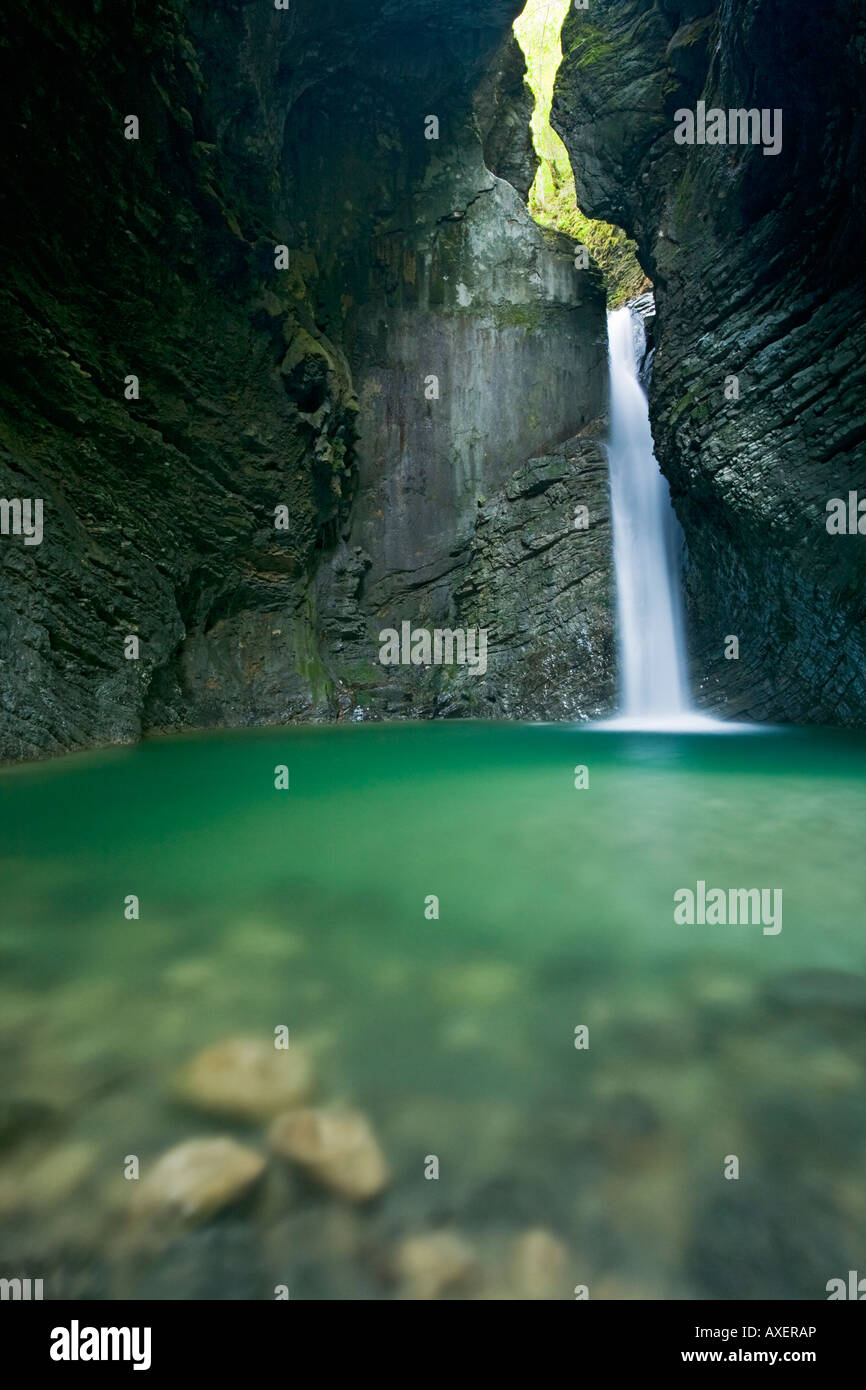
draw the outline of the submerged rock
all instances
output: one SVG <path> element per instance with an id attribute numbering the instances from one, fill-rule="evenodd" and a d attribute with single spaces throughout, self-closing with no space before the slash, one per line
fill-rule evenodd
<path id="1" fill-rule="evenodd" d="M 315 1179 L 339 1195 L 356 1202 L 375 1197 L 385 1186 L 388 1176 L 385 1158 L 368 1122 L 361 1113 L 337 1107 L 327 1109 L 305 1109 L 292 1111 L 276 1119 L 270 1130 L 270 1145 L 279 1156 L 296 1161 Z"/>
<path id="2" fill-rule="evenodd" d="M 305 1049 L 296 1047 L 279 1050 L 263 1039 L 240 1037 L 215 1043 L 196 1055 L 178 1076 L 176 1086 L 178 1095 L 187 1104 L 206 1113 L 239 1120 L 256 1121 L 267 1120 L 306 1099 L 311 1089 L 313 1074 L 311 1060 Z"/>
<path id="3" fill-rule="evenodd" d="M 568 1256 L 565 1246 L 550 1232 L 541 1228 L 528 1231 L 514 1242 L 509 1263 L 509 1279 L 517 1298 L 527 1300 L 551 1300 L 564 1298 L 572 1292 L 567 1285 L 567 1270 Z"/>
<path id="4" fill-rule="evenodd" d="M 68 1201 L 74 1192 L 92 1173 L 98 1153 L 96 1145 L 86 1140 L 74 1140 L 47 1149 L 31 1144 L 16 1152 L 11 1162 L 0 1172 L 0 1214 L 31 1210 L 40 1212 Z"/>
<path id="5" fill-rule="evenodd" d="M 466 1281 L 472 1275 L 477 1263 L 474 1249 L 456 1232 L 439 1231 L 409 1237 L 400 1244 L 394 1255 L 394 1270 L 401 1283 L 401 1297 L 414 1300 L 436 1300 L 447 1290 Z"/>
<path id="6" fill-rule="evenodd" d="M 143 1179 L 133 1201 L 133 1213 L 138 1217 L 178 1217 L 185 1221 L 205 1220 L 244 1196 L 265 1170 L 265 1160 L 262 1155 L 228 1137 L 189 1140 L 167 1151 Z"/>

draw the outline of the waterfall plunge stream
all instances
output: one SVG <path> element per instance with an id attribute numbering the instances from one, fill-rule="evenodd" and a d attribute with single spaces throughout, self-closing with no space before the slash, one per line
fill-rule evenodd
<path id="1" fill-rule="evenodd" d="M 676 558 L 676 524 L 667 483 L 655 459 L 647 399 L 639 379 L 639 364 L 646 346 L 642 320 L 627 307 L 608 315 L 611 426 L 609 460 L 619 630 L 621 714 L 615 723 L 638 728 L 706 726 L 714 722 L 692 713 L 686 676 L 685 647 Z"/>

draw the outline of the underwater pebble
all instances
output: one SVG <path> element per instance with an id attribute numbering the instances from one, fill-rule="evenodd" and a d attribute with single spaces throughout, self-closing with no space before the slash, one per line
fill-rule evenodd
<path id="1" fill-rule="evenodd" d="M 554 1300 L 570 1296 L 571 1290 L 568 1286 L 566 1276 L 568 1257 L 565 1246 L 551 1233 L 543 1229 L 535 1229 L 526 1232 L 514 1242 L 509 1262 L 509 1280 L 516 1298 L 528 1300 Z"/>
<path id="2" fill-rule="evenodd" d="M 313 1071 L 309 1053 L 302 1047 L 291 1046 L 283 1050 L 275 1048 L 272 1042 L 256 1038 L 239 1037 L 224 1040 L 206 1048 L 194 1057 L 180 1073 L 176 1082 L 177 1095 L 189 1105 L 204 1112 L 226 1118 L 250 1121 L 268 1120 L 306 1099 L 312 1087 Z"/>
<path id="3" fill-rule="evenodd" d="M 98 1152 L 96 1144 L 83 1140 L 77 1140 L 35 1153 L 28 1147 L 15 1156 L 15 1163 L 5 1166 L 0 1177 L 0 1212 L 41 1210 L 65 1201 L 93 1170 Z"/>
<path id="4" fill-rule="evenodd" d="M 378 1194 L 385 1186 L 388 1176 L 387 1167 L 380 1147 L 365 1116 L 358 1112 L 337 1107 L 326 1109 L 305 1109 L 291 1111 L 275 1120 L 269 1133 L 270 1145 L 279 1156 L 293 1160 L 303 1166 L 311 1176 L 336 1193 L 353 1201 L 366 1200 Z"/>
<path id="5" fill-rule="evenodd" d="M 454 1232 L 440 1231 L 408 1237 L 395 1249 L 393 1269 L 401 1284 L 400 1297 L 415 1300 L 436 1300 L 447 1289 L 465 1280 L 476 1267 L 475 1250 L 460 1236 Z"/>
<path id="6" fill-rule="evenodd" d="M 166 1152 L 144 1176 L 133 1200 L 133 1211 L 136 1216 L 176 1215 L 191 1221 L 206 1219 L 240 1198 L 262 1176 L 266 1162 L 262 1155 L 228 1137 L 188 1140 Z"/>

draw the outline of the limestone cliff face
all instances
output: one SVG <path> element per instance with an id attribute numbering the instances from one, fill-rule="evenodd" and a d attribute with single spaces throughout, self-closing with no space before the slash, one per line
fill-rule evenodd
<path id="1" fill-rule="evenodd" d="M 436 156 L 437 174 L 416 191 L 405 225 L 378 237 L 385 283 L 367 289 L 350 310 L 344 335 L 361 406 L 358 424 L 358 490 L 349 523 L 318 575 L 317 600 L 330 667 L 342 682 L 341 697 L 355 714 L 505 713 L 517 705 L 540 717 L 569 706 L 608 707 L 612 698 L 612 645 L 608 649 L 608 681 L 601 689 L 574 644 L 563 691 L 553 679 L 533 682 L 534 703 L 516 697 L 530 688 L 509 622 L 489 587 L 475 614 L 491 645 L 488 681 L 472 680 L 455 705 L 456 672 L 420 668 L 413 671 L 382 669 L 379 634 L 407 622 L 427 628 L 465 626 L 460 595 L 473 562 L 483 510 L 505 501 L 517 467 L 581 431 L 598 432 L 607 401 L 603 290 L 592 272 L 575 270 L 573 244 L 542 232 L 531 222 L 515 189 L 489 173 L 476 140 Z M 548 557 L 528 544 L 521 566 L 526 594 L 525 622 L 538 621 L 537 646 L 542 657 L 559 649 L 560 637 L 535 609 L 549 578 Z M 590 535 L 573 529 L 573 506 L 591 503 L 591 527 L 606 525 L 607 502 L 570 494 L 548 529 L 564 531 L 575 569 Z M 575 616 L 585 610 L 582 596 L 567 582 Z M 598 611 L 598 646 L 610 606 L 607 597 Z M 538 493 L 537 513 L 553 504 Z"/>
<path id="2" fill-rule="evenodd" d="M 5 169 L 0 497 L 45 499 L 44 542 L 0 536 L 0 757 L 32 756 L 167 728 L 404 713 L 597 711 L 612 702 L 610 541 L 597 445 L 606 396 L 603 292 L 594 271 L 575 271 L 570 243 L 540 233 L 521 203 L 534 171 L 521 59 L 510 32 L 516 0 L 466 6 L 456 0 L 330 0 L 285 11 L 251 0 L 216 6 L 172 0 L 107 7 L 95 2 L 72 17 L 44 3 L 23 4 L 4 17 L 5 89 L 15 124 Z M 412 681 L 377 664 L 379 630 L 401 620 L 444 627 L 470 620 L 491 629 L 488 679 L 413 667 Z M 556 620 L 526 640 L 554 574 Z M 559 559 L 532 538 L 545 495 L 557 511 L 542 523 Z M 573 528 L 576 505 L 588 506 L 589 530 Z M 125 139 L 128 115 L 138 117 L 139 139 Z M 276 265 L 275 247 L 289 247 L 289 269 Z M 139 638 L 139 660 L 125 659 L 131 635 Z M 275 528 L 276 508 L 287 508 L 288 529 Z"/>
<path id="3" fill-rule="evenodd" d="M 274 73 L 279 62 L 278 16 L 261 6 L 224 6 L 219 21 L 201 6 L 202 33 L 187 25 L 186 5 L 78 6 L 73 17 L 43 3 L 16 7 L 4 16 L 5 92 L 16 136 L 4 144 L 2 403 L 0 496 L 45 499 L 44 541 L 38 548 L 0 536 L 0 756 L 30 756 L 98 742 L 136 738 L 147 725 L 282 716 L 325 708 L 304 599 L 324 538 L 349 499 L 356 413 L 347 363 L 317 323 L 308 258 L 299 257 L 289 273 L 275 273 L 274 245 L 292 238 L 277 201 L 282 144 Z M 294 522 L 288 533 L 273 528 L 275 506 L 287 505 Z M 139 660 L 124 659 L 129 635 L 140 640 Z M 127 115 L 138 117 L 140 139 L 126 140 Z M 232 711 L 220 699 L 220 682 L 232 684 Z M 311 411 L 311 376 L 317 376 L 321 402 Z"/>
<path id="4" fill-rule="evenodd" d="M 618 222 L 637 238 L 643 265 L 655 284 L 658 315 L 650 405 L 657 448 L 688 543 L 687 591 L 693 681 L 703 702 L 729 716 L 862 724 L 866 707 L 866 536 L 827 534 L 826 503 L 857 489 L 866 498 L 866 265 L 862 248 L 865 191 L 863 98 L 866 30 L 862 7 L 851 0 L 722 0 L 594 0 L 588 12 L 573 11 L 567 20 L 553 116 L 575 166 L 579 202 L 588 214 Z M 778 155 L 764 155 L 760 146 L 675 144 L 675 113 L 704 100 L 708 108 L 782 110 L 783 144 Z M 739 636 L 740 660 L 725 660 L 726 636 Z"/>

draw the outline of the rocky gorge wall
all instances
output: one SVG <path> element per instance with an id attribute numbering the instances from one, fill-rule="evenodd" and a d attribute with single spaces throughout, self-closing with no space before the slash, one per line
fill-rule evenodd
<path id="1" fill-rule="evenodd" d="M 38 0 L 3 17 L 4 89 L 15 135 L 4 153 L 1 497 L 45 499 L 42 544 L 0 536 L 0 757 L 28 757 L 175 728 L 401 714 L 498 713 L 542 717 L 609 709 L 613 696 L 612 580 L 606 482 L 600 445 L 606 399 L 604 292 L 596 271 L 574 269 L 572 244 L 534 226 L 522 202 L 534 172 L 522 58 L 509 29 L 518 4 L 356 0 L 278 11 L 264 0 L 83 6 L 67 15 Z M 418 625 L 490 627 L 490 664 L 484 678 L 460 668 L 380 666 L 378 631 L 406 620 Z M 589 530 L 574 527 L 575 507 L 588 507 Z M 288 248 L 288 269 L 277 268 L 276 247 Z M 435 114 L 439 140 L 424 138 Z"/>
<path id="2" fill-rule="evenodd" d="M 866 264 L 862 251 L 866 141 L 863 106 L 866 18 L 854 0 L 655 0 L 593 0 L 587 11 L 572 10 L 566 21 L 552 118 L 573 160 L 581 209 L 624 227 L 638 242 L 641 263 L 654 283 L 658 310 L 650 401 L 657 456 L 668 479 L 689 550 L 685 577 L 693 687 L 701 703 L 730 717 L 862 725 L 866 708 L 866 542 L 861 535 L 827 533 L 827 502 L 856 491 L 866 499 Z M 710 108 L 782 111 L 782 149 L 773 156 L 754 145 L 675 143 L 676 112 Z M 725 658 L 731 635 L 739 639 L 739 659 Z"/>

